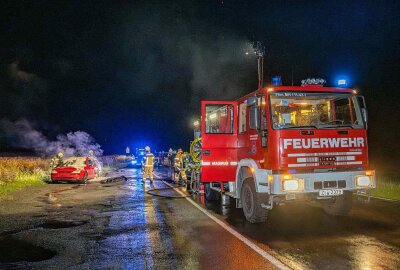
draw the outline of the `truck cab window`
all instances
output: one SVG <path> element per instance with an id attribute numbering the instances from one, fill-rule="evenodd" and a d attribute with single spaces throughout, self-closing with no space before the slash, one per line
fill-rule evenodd
<path id="1" fill-rule="evenodd" d="M 233 134 L 233 106 L 225 104 L 219 104 L 217 105 L 206 105 L 205 109 L 206 111 L 205 117 L 206 123 L 206 133 L 211 134 Z"/>
<path id="2" fill-rule="evenodd" d="M 345 93 L 292 93 L 281 92 L 271 94 L 271 119 L 274 129 L 299 128 L 301 127 L 322 128 L 332 128 L 346 125 L 351 128 L 363 128 L 362 118 L 359 107 L 359 102 L 355 96 Z"/>
<path id="3" fill-rule="evenodd" d="M 246 128 L 247 120 L 246 122 L 247 116 L 247 104 L 245 103 L 243 103 L 239 105 L 239 133 L 243 133 L 246 132 Z"/>
<path id="4" fill-rule="evenodd" d="M 351 98 L 341 98 L 343 99 L 338 99 L 334 101 L 335 116 L 336 120 L 341 122 L 343 124 L 352 124 L 353 122 L 352 120 L 354 113 L 355 115 L 354 106 L 351 106 L 350 99 Z"/>

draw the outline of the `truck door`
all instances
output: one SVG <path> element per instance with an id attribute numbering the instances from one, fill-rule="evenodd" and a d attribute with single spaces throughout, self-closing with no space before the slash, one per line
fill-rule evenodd
<path id="1" fill-rule="evenodd" d="M 230 101 L 202 101 L 201 105 L 202 117 L 201 125 L 202 147 L 202 166 L 201 177 L 203 182 L 221 182 L 234 181 L 236 176 L 237 160 L 237 103 Z"/>

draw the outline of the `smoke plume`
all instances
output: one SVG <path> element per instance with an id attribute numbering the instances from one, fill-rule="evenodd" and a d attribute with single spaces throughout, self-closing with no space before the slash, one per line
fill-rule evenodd
<path id="1" fill-rule="evenodd" d="M 103 151 L 100 145 L 95 142 L 93 137 L 88 134 L 88 133 L 81 131 L 70 132 L 65 135 L 63 134 L 58 135 L 54 141 L 49 140 L 43 133 L 33 128 L 32 124 L 24 119 L 18 120 L 20 121 L 13 122 L 6 120 L 1 121 L 1 125 L 6 133 L 6 136 L 13 139 L 13 145 L 16 146 L 34 150 L 38 154 L 42 156 L 49 156 L 54 155 L 59 152 L 63 152 L 66 157 L 73 156 L 83 156 L 88 155 L 89 150 L 93 150 L 96 156 L 102 155 Z"/>

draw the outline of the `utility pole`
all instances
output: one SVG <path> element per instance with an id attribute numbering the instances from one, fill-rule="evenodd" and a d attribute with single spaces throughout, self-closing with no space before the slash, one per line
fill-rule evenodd
<path id="1" fill-rule="evenodd" d="M 261 89 L 263 85 L 263 76 L 264 74 L 263 69 L 265 50 L 265 46 L 262 45 L 260 41 L 255 41 L 252 46 L 255 54 L 257 58 L 258 66 L 258 89 Z"/>

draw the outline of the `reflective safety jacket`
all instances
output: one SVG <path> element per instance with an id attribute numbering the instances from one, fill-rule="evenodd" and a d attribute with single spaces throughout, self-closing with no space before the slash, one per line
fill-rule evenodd
<path id="1" fill-rule="evenodd" d="M 180 171 L 181 170 L 183 169 L 183 156 L 181 154 L 177 154 L 174 159 L 174 165 L 175 169 Z"/>
<path id="2" fill-rule="evenodd" d="M 154 165 L 154 160 L 155 158 L 153 154 L 151 153 L 146 153 L 146 156 L 143 158 L 145 159 L 144 166 L 149 167 L 155 166 Z"/>
<path id="3" fill-rule="evenodd" d="M 50 163 L 50 168 L 53 169 L 62 165 L 63 163 L 63 159 L 60 157 L 57 156 L 53 158 Z"/>

